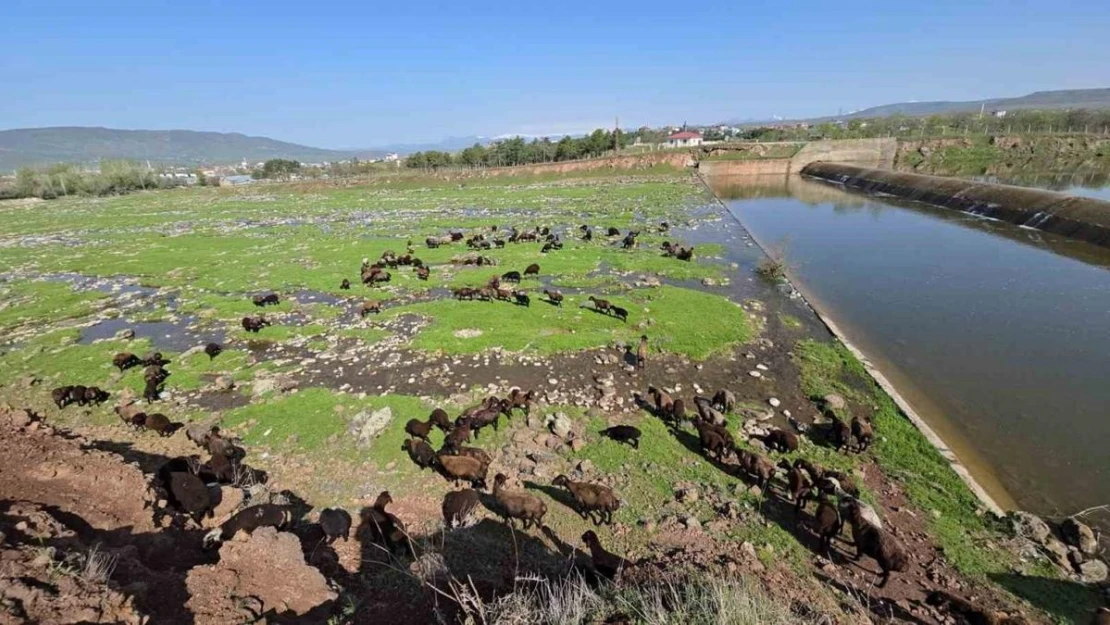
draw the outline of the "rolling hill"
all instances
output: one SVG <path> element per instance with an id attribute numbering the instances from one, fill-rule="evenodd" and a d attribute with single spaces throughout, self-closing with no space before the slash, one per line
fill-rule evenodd
<path id="1" fill-rule="evenodd" d="M 262 137 L 254 137 L 236 133 L 203 132 L 183 130 L 126 130 L 92 127 L 47 127 L 0 131 L 0 171 L 10 170 L 29 165 L 40 165 L 61 162 L 93 163 L 101 159 L 130 159 L 182 165 L 235 163 L 245 160 L 255 162 L 273 158 L 287 158 L 305 162 L 333 161 L 358 156 L 371 156 L 368 152 L 352 152 L 315 148 Z"/>

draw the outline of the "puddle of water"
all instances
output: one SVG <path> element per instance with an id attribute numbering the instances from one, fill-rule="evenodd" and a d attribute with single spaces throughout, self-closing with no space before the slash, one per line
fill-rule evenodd
<path id="1" fill-rule="evenodd" d="M 122 318 L 107 320 L 81 330 L 78 340 L 78 344 L 90 344 L 97 340 L 112 339 L 121 331 L 129 329 L 134 330 L 136 338 L 145 338 L 150 340 L 154 348 L 169 352 L 180 352 L 208 342 L 225 343 L 226 334 L 221 330 L 208 331 L 201 335 L 188 328 L 197 320 L 193 317 L 183 317 L 173 322 L 137 322 Z"/>
<path id="2" fill-rule="evenodd" d="M 756 193 L 725 201 L 731 211 L 765 244 L 786 246 L 786 260 L 796 281 L 844 330 L 848 337 L 886 370 L 925 418 L 971 444 L 1022 508 L 1048 514 L 1071 512 L 1110 501 L 1110 463 L 1106 462 L 1105 441 L 1110 439 L 1110 420 L 1105 418 L 1110 392 L 1105 376 L 1110 364 L 1110 270 L 1110 251 L 970 216 L 958 212 L 846 193 L 827 185 L 790 178 L 790 198 Z M 727 193 L 734 180 L 718 188 Z"/>

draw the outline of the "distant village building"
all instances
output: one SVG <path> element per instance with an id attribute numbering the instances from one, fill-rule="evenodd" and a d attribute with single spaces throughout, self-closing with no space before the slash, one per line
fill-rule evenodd
<path id="1" fill-rule="evenodd" d="M 1006 117 L 1008 111 L 1004 110 L 996 110 L 991 112 L 992 116 L 996 117 L 997 118 L 1002 118 Z"/>
<path id="2" fill-rule="evenodd" d="M 703 143 L 703 137 L 699 132 L 683 130 L 670 135 L 666 138 L 665 143 L 667 147 L 687 147 L 698 146 Z"/>
<path id="3" fill-rule="evenodd" d="M 229 175 L 231 176 L 226 176 L 220 179 L 220 186 L 237 186 L 252 183 L 256 181 L 249 175 Z"/>

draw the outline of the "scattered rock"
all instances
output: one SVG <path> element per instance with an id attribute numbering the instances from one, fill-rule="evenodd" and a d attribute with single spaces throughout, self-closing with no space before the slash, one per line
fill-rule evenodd
<path id="1" fill-rule="evenodd" d="M 699 498 L 699 492 L 693 485 L 687 484 L 678 484 L 674 490 L 676 500 L 687 504 L 691 504 L 697 502 Z"/>
<path id="2" fill-rule="evenodd" d="M 1096 553 L 1098 549 L 1098 542 L 1093 531 L 1090 527 L 1074 518 L 1074 516 L 1066 519 L 1061 523 L 1060 528 L 1061 533 L 1066 543 L 1079 549 L 1083 554 L 1092 555 Z"/>
<path id="3" fill-rule="evenodd" d="M 780 406 L 782 402 L 778 399 L 773 397 L 768 400 L 769 405 L 776 408 Z"/>
<path id="4" fill-rule="evenodd" d="M 1100 583 L 1104 581 L 1108 578 L 1108 568 L 1106 564 L 1100 560 L 1093 559 L 1085 562 L 1079 567 L 1079 572 L 1085 582 L 1092 583 Z"/>
<path id="5" fill-rule="evenodd" d="M 40 382 L 39 378 L 33 375 L 27 375 L 20 378 L 19 383 L 23 388 L 30 388 L 36 385 Z"/>
<path id="6" fill-rule="evenodd" d="M 581 451 L 586 446 L 586 442 L 581 438 L 577 437 L 570 440 L 570 446 L 573 452 L 577 452 Z"/>
<path id="7" fill-rule="evenodd" d="M 1033 541 L 1039 544 L 1044 544 L 1051 533 L 1050 528 L 1046 522 L 1036 515 L 1022 511 L 1013 511 L 1009 516 L 1012 528 L 1015 534 L 1019 536 Z"/>
<path id="8" fill-rule="evenodd" d="M 562 439 L 566 440 L 570 434 L 573 424 L 567 415 L 561 411 L 548 417 L 548 427 L 554 435 Z"/>
<path id="9" fill-rule="evenodd" d="M 205 528 L 212 528 L 218 526 L 238 510 L 243 503 L 245 498 L 242 489 L 226 485 L 217 487 L 208 487 L 213 501 L 217 502 L 212 511 L 211 517 L 206 517 L 202 523 Z"/>
<path id="10" fill-rule="evenodd" d="M 762 377 L 762 373 L 760 371 L 756 370 L 751 370 L 753 371 L 749 371 L 749 376 L 750 376 L 754 378 L 760 378 Z"/>
<path id="11" fill-rule="evenodd" d="M 363 411 L 354 416 L 351 420 L 348 430 L 351 434 L 358 437 L 358 447 L 366 447 L 377 437 L 392 420 L 393 416 L 390 407 L 387 406 L 373 412 Z"/>
<path id="12" fill-rule="evenodd" d="M 116 333 L 114 338 L 120 340 L 130 340 L 134 338 L 136 334 L 134 329 L 128 328 L 120 330 Z"/>
<path id="13" fill-rule="evenodd" d="M 692 516 L 688 516 L 683 520 L 683 524 L 689 529 L 701 529 L 701 523 L 696 517 Z"/>
<path id="14" fill-rule="evenodd" d="M 198 624 L 255 621 L 259 615 L 271 611 L 277 615 L 302 616 L 318 606 L 337 598 L 324 577 L 317 569 L 306 564 L 299 540 L 292 534 L 265 527 L 257 530 L 244 540 L 226 541 L 220 548 L 218 561 L 215 565 L 193 567 L 185 580 L 190 596 L 186 605 L 194 615 Z"/>
<path id="15" fill-rule="evenodd" d="M 235 383 L 231 376 L 225 375 L 219 375 L 213 382 L 213 386 L 216 391 L 229 391 L 235 388 Z"/>
<path id="16" fill-rule="evenodd" d="M 467 339 L 479 337 L 483 334 L 482 330 L 478 329 L 469 328 L 467 329 L 461 329 L 454 332 L 453 335 L 457 338 Z"/>
<path id="17" fill-rule="evenodd" d="M 824 406 L 832 410 L 844 410 L 847 406 L 847 402 L 840 394 L 828 394 L 822 397 L 822 402 Z"/>

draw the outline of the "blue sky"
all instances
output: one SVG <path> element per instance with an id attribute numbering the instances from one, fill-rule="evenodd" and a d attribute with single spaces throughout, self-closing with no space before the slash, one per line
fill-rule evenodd
<path id="1" fill-rule="evenodd" d="M 583 131 L 621 119 L 622 125 L 709 123 L 725 119 L 811 116 L 904 100 L 962 99 L 1023 94 L 1034 90 L 1110 86 L 1110 7 L 1105 0 L 932 0 L 928 2 L 606 2 L 281 2 L 69 2 L 6 0 L 0 10 L 0 128 L 64 125 L 211 130 L 260 135 L 323 147 L 362 147 L 466 135 L 539 134 Z"/>

